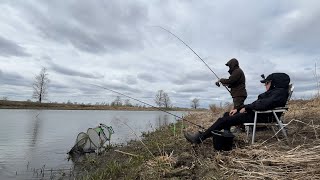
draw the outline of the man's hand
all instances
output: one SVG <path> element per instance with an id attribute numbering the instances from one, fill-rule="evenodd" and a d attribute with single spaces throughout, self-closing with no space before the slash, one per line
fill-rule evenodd
<path id="1" fill-rule="evenodd" d="M 245 113 L 246 112 L 245 108 L 242 108 L 240 111 L 240 113 Z"/>
<path id="2" fill-rule="evenodd" d="M 233 116 L 237 111 L 237 109 L 234 109 L 229 112 L 229 116 Z"/>

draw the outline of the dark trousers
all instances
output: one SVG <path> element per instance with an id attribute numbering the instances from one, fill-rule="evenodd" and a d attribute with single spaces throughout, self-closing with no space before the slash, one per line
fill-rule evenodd
<path id="1" fill-rule="evenodd" d="M 200 135 L 202 136 L 201 139 L 203 140 L 212 136 L 212 135 L 211 131 L 218 130 L 223 130 L 221 129 L 230 130 L 231 125 L 232 126 L 241 125 L 244 123 L 252 123 L 254 120 L 254 112 L 240 113 L 238 113 L 232 116 L 229 116 L 229 112 L 225 112 L 223 117 L 219 118 L 214 124 L 203 133 Z M 262 123 L 264 123 L 271 122 L 273 118 L 272 119 L 272 114 L 259 114 L 258 119 L 257 117 L 257 122 Z"/>
<path id="2" fill-rule="evenodd" d="M 244 107 L 244 102 L 247 97 L 245 96 L 240 96 L 236 97 L 233 97 L 233 101 L 234 109 L 238 109 L 239 110 Z"/>

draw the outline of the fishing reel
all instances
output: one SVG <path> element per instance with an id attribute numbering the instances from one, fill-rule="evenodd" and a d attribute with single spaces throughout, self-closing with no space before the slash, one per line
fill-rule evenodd
<path id="1" fill-rule="evenodd" d="M 216 86 L 220 87 L 220 82 L 218 81 L 214 83 L 216 84 Z"/>

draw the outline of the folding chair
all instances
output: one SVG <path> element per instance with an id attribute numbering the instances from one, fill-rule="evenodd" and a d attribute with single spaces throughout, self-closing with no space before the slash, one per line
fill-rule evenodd
<path id="1" fill-rule="evenodd" d="M 254 121 L 253 123 L 244 123 L 247 135 L 247 140 L 249 136 L 250 126 L 253 126 L 252 133 L 252 140 L 251 142 L 253 145 L 255 138 L 257 124 L 259 126 L 273 126 L 278 126 L 279 128 L 282 132 L 287 141 L 288 142 L 289 142 L 288 140 L 287 133 L 285 128 L 287 125 L 288 124 L 283 124 L 283 121 L 280 119 L 281 117 L 278 117 L 277 112 L 281 112 L 283 113 L 287 111 L 288 109 L 287 105 L 290 99 L 294 89 L 294 85 L 290 84 L 288 90 L 289 88 L 289 94 L 286 105 L 285 107 L 279 107 L 271 110 L 261 111 L 253 111 L 255 112 Z M 273 113 L 273 115 L 275 118 L 277 122 L 269 123 L 257 123 L 258 115 L 264 113 Z M 275 134 L 276 134 L 275 130 L 272 128 L 273 130 Z M 283 114 L 282 116 L 283 119 Z"/>

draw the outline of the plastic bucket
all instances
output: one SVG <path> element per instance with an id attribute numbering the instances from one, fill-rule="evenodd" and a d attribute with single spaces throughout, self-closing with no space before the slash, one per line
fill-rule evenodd
<path id="1" fill-rule="evenodd" d="M 218 131 L 214 130 L 216 131 L 211 131 L 213 135 L 213 143 L 214 149 L 219 150 L 229 151 L 232 150 L 233 140 L 235 136 L 230 132 L 226 132 Z"/>

